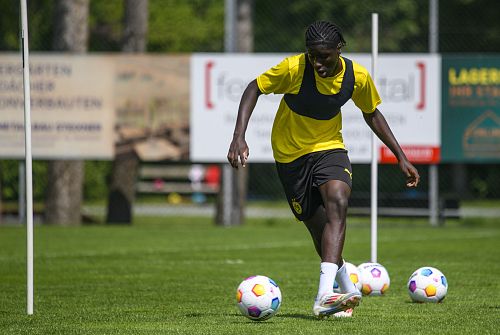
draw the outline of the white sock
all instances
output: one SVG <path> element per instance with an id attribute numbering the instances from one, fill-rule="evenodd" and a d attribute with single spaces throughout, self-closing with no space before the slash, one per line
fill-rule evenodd
<path id="1" fill-rule="evenodd" d="M 338 265 L 334 263 L 325 262 L 321 262 L 321 267 L 319 285 L 317 299 L 321 298 L 325 293 L 332 292 L 335 278 L 338 269 Z"/>
<path id="2" fill-rule="evenodd" d="M 346 266 L 344 261 L 343 265 L 337 270 L 336 277 L 335 279 L 339 286 L 342 293 L 349 293 L 358 292 L 357 288 L 351 280 L 346 270 Z"/>

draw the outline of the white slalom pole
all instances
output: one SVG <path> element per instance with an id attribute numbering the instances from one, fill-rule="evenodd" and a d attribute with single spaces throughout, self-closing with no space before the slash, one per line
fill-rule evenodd
<path id="1" fill-rule="evenodd" d="M 23 69 L 24 101 L 24 114 L 25 146 L 26 199 L 27 244 L 27 314 L 32 315 L 34 310 L 33 306 L 34 288 L 33 280 L 34 276 L 33 261 L 33 212 L 32 189 L 32 163 L 31 140 L 31 116 L 30 93 L 29 62 L 28 31 L 27 8 L 26 0 L 20 0 L 22 25 L 21 34 Z"/>
<path id="2" fill-rule="evenodd" d="M 378 198 L 378 164 L 377 139 L 376 135 L 372 131 L 371 138 L 372 146 L 371 169 L 371 262 L 377 262 L 377 242 Z M 378 57 L 378 13 L 372 13 L 372 51 L 371 74 L 374 82 L 376 83 L 376 68 Z"/>

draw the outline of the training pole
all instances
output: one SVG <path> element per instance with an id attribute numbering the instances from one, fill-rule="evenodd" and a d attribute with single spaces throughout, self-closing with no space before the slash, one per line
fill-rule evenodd
<path id="1" fill-rule="evenodd" d="M 372 132 L 371 137 L 372 150 L 371 165 L 371 262 L 377 262 L 377 246 L 378 204 L 378 157 L 377 138 L 374 132 Z M 371 69 L 372 78 L 374 83 L 376 83 L 376 69 L 378 57 L 378 13 L 372 13 L 372 46 Z"/>
<path id="2" fill-rule="evenodd" d="M 26 213 L 27 235 L 27 314 L 32 316 L 34 308 L 33 306 L 34 288 L 33 279 L 34 275 L 33 264 L 33 214 L 32 191 L 32 164 L 31 141 L 31 116 L 30 93 L 29 62 L 28 33 L 27 6 L 26 0 L 20 0 L 21 12 L 21 20 L 22 22 L 21 35 L 23 69 L 24 103 L 24 120 L 25 142 L 25 147 L 26 199 Z"/>

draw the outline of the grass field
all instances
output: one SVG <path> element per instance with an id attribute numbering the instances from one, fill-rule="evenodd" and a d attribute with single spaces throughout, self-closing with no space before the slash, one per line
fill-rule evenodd
<path id="1" fill-rule="evenodd" d="M 305 228 L 292 220 L 249 220 L 244 226 L 229 228 L 216 227 L 207 218 L 138 218 L 133 226 L 107 226 L 97 225 L 78 227 L 37 226 L 35 230 L 35 314 L 29 318 L 25 311 L 25 227 L 0 226 L 0 334 L 316 334 L 500 334 L 500 222 L 483 220 L 447 223 L 446 227 L 432 228 L 425 221 L 406 219 L 381 220 L 379 231 L 379 260 L 388 270 L 391 277 L 391 287 L 385 297 L 365 297 L 352 319 L 315 320 L 310 310 L 317 287 L 319 263 Z M 283 303 L 277 315 L 266 322 L 256 323 L 241 316 L 235 306 L 235 290 L 241 280 L 252 274 L 264 274 L 274 279 L 281 287 Z M 411 304 L 405 285 L 409 275 L 417 268 L 425 265 L 434 266 L 443 271 L 449 282 L 448 295 L 442 304 Z M 349 222 L 344 257 L 355 265 L 368 260 L 370 255 L 369 221 L 352 217 Z"/>

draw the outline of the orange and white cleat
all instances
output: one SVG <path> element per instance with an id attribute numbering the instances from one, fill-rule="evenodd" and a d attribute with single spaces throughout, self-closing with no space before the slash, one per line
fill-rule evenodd
<path id="1" fill-rule="evenodd" d="M 350 315 L 352 316 L 352 309 L 357 306 L 360 302 L 362 297 L 359 292 L 355 292 L 343 294 L 335 293 L 334 292 L 325 294 L 318 300 L 314 302 L 313 309 L 313 313 L 316 317 L 321 318 L 334 314 L 341 312 L 345 312 L 350 309 L 351 309 Z"/>
<path id="2" fill-rule="evenodd" d="M 353 308 L 350 308 L 344 311 L 341 311 L 333 314 L 333 317 L 340 318 L 345 318 L 352 317 L 353 315 Z"/>

